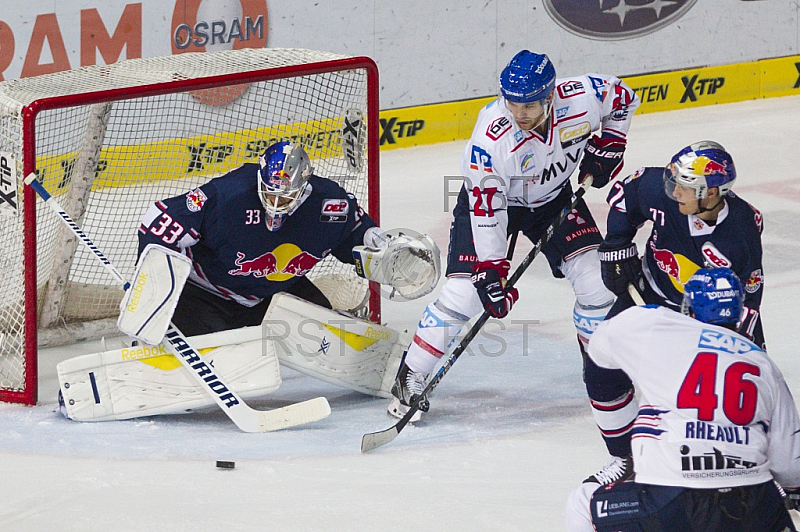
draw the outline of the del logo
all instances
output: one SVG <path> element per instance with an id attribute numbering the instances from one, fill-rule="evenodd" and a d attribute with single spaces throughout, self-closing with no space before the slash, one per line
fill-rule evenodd
<path id="1" fill-rule="evenodd" d="M 710 242 L 703 243 L 702 250 L 701 249 L 705 261 L 709 267 L 715 268 L 724 267 L 731 267 L 731 262 Z"/>
<path id="2" fill-rule="evenodd" d="M 559 131 L 559 136 L 562 147 L 568 147 L 580 142 L 588 137 L 591 133 L 591 126 L 589 122 L 583 122 L 577 125 L 564 128 Z"/>
<path id="3" fill-rule="evenodd" d="M 284 243 L 273 250 L 251 259 L 247 259 L 245 253 L 237 252 L 237 257 L 234 262 L 236 268 L 229 270 L 228 275 L 247 276 L 252 275 L 257 278 L 264 277 L 271 281 L 285 281 L 292 278 L 306 275 L 314 266 L 321 259 L 301 249 L 294 244 Z"/>
<path id="4" fill-rule="evenodd" d="M 343 199 L 327 199 L 323 204 L 322 208 L 322 212 L 326 214 L 345 214 L 349 212 L 349 205 L 347 201 Z"/>
<path id="5" fill-rule="evenodd" d="M 602 0 L 591 2 L 587 1 L 581 2 L 573 0 L 544 0 L 544 7 L 549 16 L 558 24 L 570 32 L 585 37 L 601 40 L 621 40 L 640 36 L 651 33 L 674 22 L 680 18 L 695 4 L 697 0 L 631 0 Z"/>
<path id="6" fill-rule="evenodd" d="M 188 210 L 192 212 L 196 212 L 200 211 L 204 204 L 207 200 L 207 196 L 203 192 L 201 189 L 198 188 L 186 194 L 186 203 Z"/>
<path id="7" fill-rule="evenodd" d="M 733 354 L 744 354 L 758 349 L 755 345 L 741 338 L 717 331 L 706 329 L 702 329 L 698 345 L 699 348 L 708 348 Z"/>
<path id="8" fill-rule="evenodd" d="M 349 205 L 346 199 L 327 199 L 323 202 L 320 220 L 323 222 L 345 222 L 347 219 L 347 214 L 349 211 Z"/>

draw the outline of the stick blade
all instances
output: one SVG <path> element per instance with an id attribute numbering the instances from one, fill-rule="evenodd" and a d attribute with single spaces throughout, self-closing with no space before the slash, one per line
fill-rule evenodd
<path id="1" fill-rule="evenodd" d="M 253 427 L 247 427 L 255 430 L 247 430 L 243 427 L 239 427 L 248 432 L 267 432 L 279 430 L 313 422 L 328 417 L 332 411 L 326 397 L 319 397 L 314 399 L 289 405 L 276 409 L 264 411 L 258 411 L 257 422 L 257 426 Z"/>
<path id="2" fill-rule="evenodd" d="M 397 426 L 396 425 L 385 430 L 366 434 L 362 436 L 361 452 L 364 453 L 389 443 L 395 439 L 399 433 Z"/>

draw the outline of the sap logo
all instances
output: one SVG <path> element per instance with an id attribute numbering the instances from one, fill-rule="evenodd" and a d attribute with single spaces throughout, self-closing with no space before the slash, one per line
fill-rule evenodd
<path id="1" fill-rule="evenodd" d="M 569 108 L 569 106 L 565 107 L 564 107 L 556 109 L 555 114 L 557 120 L 559 120 L 563 118 L 567 115 Z"/>
<path id="2" fill-rule="evenodd" d="M 760 351 L 758 347 L 751 343 L 741 338 L 737 337 L 721 332 L 707 329 L 703 329 L 698 343 L 698 347 L 722 351 L 736 355 L 743 354 L 753 351 Z"/>
<path id="3" fill-rule="evenodd" d="M 447 324 L 431 313 L 426 309 L 421 318 L 419 324 L 420 328 L 424 328 L 445 327 Z"/>
<path id="4" fill-rule="evenodd" d="M 715 94 L 717 90 L 724 86 L 725 81 L 724 77 L 698 79 L 698 74 L 691 77 L 683 76 L 681 80 L 684 86 L 684 93 L 681 98 L 680 103 L 688 101 L 694 102 L 698 100 L 698 96 L 710 95 Z"/>

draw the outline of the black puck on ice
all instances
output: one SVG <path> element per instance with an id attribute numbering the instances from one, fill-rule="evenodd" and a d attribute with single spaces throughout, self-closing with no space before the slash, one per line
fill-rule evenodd
<path id="1" fill-rule="evenodd" d="M 234 469 L 235 467 L 235 462 L 233 461 L 227 461 L 219 460 L 217 461 L 216 462 L 216 467 L 222 469 Z"/>

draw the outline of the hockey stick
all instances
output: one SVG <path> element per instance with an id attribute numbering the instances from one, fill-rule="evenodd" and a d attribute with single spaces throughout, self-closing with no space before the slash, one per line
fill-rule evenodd
<path id="1" fill-rule="evenodd" d="M 642 296 L 636 287 L 630 282 L 627 286 L 627 290 L 635 305 L 640 306 L 645 305 L 645 303 Z"/>
<path id="2" fill-rule="evenodd" d="M 201 387 L 220 407 L 233 422 L 244 432 L 252 433 L 272 431 L 312 422 L 327 417 L 331 411 L 327 399 L 322 397 L 266 411 L 252 409 L 216 373 L 213 368 L 203 361 L 199 352 L 193 348 L 179 330 L 171 322 L 165 336 L 165 344 L 173 354 L 189 372 Z M 131 285 L 119 272 L 108 259 L 40 183 L 33 172 L 23 181 L 39 195 L 47 206 L 56 213 L 72 231 L 92 252 L 110 274 L 127 290 Z"/>
<path id="3" fill-rule="evenodd" d="M 395 439 L 419 409 L 421 399 L 428 396 L 461 355 L 491 316 L 489 312 L 485 310 L 443 364 L 427 385 L 423 392 L 417 396 L 410 406 L 408 411 L 393 427 L 380 431 L 366 434 L 362 437 L 361 452 L 366 452 L 389 443 Z M 577 191 L 573 194 L 569 205 L 564 207 L 558 215 L 553 219 L 543 235 L 517 268 L 505 285 L 507 289 L 512 288 L 550 239 L 555 231 L 561 224 L 590 186 L 593 179 L 590 174 L 584 180 Z"/>

